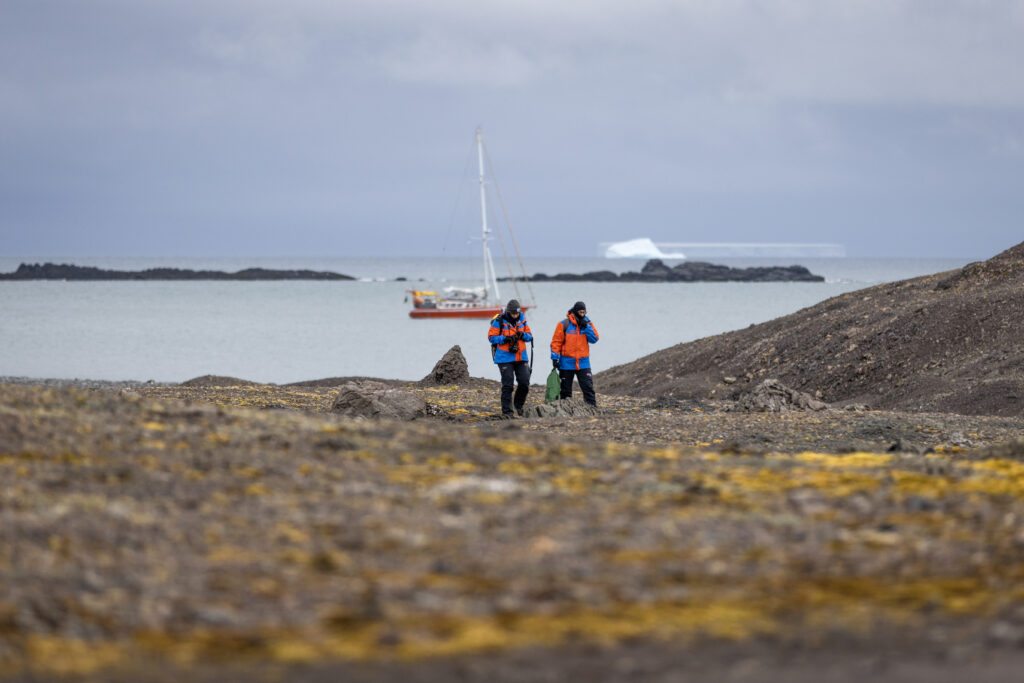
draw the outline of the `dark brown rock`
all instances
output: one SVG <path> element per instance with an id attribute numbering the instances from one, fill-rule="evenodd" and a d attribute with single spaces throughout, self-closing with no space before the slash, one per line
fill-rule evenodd
<path id="1" fill-rule="evenodd" d="M 791 389 L 776 380 L 770 379 L 762 382 L 750 392 L 741 396 L 734 406 L 733 410 L 752 412 L 782 412 L 792 410 L 803 410 L 814 411 L 823 410 L 829 407 L 825 403 L 816 399 L 809 394 Z"/>
<path id="2" fill-rule="evenodd" d="M 421 380 L 421 384 L 444 385 L 458 384 L 470 378 L 467 362 L 459 345 L 453 345 L 435 365 L 431 372 Z"/>

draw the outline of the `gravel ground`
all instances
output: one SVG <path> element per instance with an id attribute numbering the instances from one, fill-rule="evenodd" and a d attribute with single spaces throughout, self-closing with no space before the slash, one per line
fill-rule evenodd
<path id="1" fill-rule="evenodd" d="M 330 386 L 154 386 L 107 383 L 93 388 L 0 385 L 0 676 L 16 680 L 84 679 L 491 680 L 860 680 L 952 680 L 955 672 L 980 680 L 1016 680 L 1024 638 L 1024 451 L 1020 419 L 866 412 L 737 414 L 707 402 L 655 409 L 638 400 L 603 396 L 600 417 L 498 421 L 496 384 L 475 380 L 467 387 L 412 387 L 445 408 L 446 417 L 404 422 L 347 419 L 330 413 Z"/>

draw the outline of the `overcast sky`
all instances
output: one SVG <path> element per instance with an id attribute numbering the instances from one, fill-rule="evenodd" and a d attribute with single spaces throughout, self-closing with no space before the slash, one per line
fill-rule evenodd
<path id="1" fill-rule="evenodd" d="M 455 224 L 458 202 L 473 198 L 467 172 L 476 126 L 481 125 L 518 242 L 527 255 L 596 255 L 598 242 L 650 237 L 656 241 L 843 242 L 850 256 L 990 256 L 1024 239 L 1024 0 L 160 0 L 3 0 L 0 4 L 0 255 L 221 256 L 439 256 L 476 226 Z"/>

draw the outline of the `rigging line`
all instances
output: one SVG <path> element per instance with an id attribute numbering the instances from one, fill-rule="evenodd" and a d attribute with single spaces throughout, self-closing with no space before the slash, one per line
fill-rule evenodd
<path id="1" fill-rule="evenodd" d="M 483 147 L 488 166 L 491 171 L 491 176 L 497 197 L 504 217 L 506 229 L 507 229 L 513 246 L 523 275 L 523 279 L 527 286 L 532 302 L 536 305 L 536 300 L 529 277 L 526 272 L 518 246 L 514 236 L 501 193 L 486 144 L 484 142 Z M 511 279 L 515 284 L 515 277 Z"/>
<path id="2" fill-rule="evenodd" d="M 441 252 L 443 256 L 446 253 L 447 245 L 453 229 L 458 208 L 462 202 L 462 196 L 468 183 L 465 182 L 468 176 L 468 170 L 472 163 L 475 151 L 475 142 L 470 148 L 470 154 L 467 155 L 464 167 L 458 183 L 458 190 L 455 201 L 452 207 L 448 228 L 445 235 Z"/>
<path id="3" fill-rule="evenodd" d="M 516 294 L 516 299 L 521 299 L 520 292 L 515 278 L 512 274 L 510 259 L 501 233 L 495 212 L 493 201 L 488 207 L 491 220 L 495 227 L 494 233 L 497 235 L 500 247 L 508 270 L 510 274 L 510 279 Z M 491 177 L 493 181 L 493 171 Z"/>

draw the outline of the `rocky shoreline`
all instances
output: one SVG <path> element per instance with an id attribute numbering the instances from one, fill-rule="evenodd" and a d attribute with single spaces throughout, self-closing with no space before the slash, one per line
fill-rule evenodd
<path id="1" fill-rule="evenodd" d="M 206 280 L 256 281 L 283 280 L 329 280 L 334 281 L 355 280 L 355 277 L 330 271 L 286 270 L 251 268 L 233 272 L 171 268 L 156 268 L 134 271 L 107 269 L 69 264 L 47 263 L 41 264 L 21 263 L 14 272 L 0 273 L 0 281 L 47 280 L 85 281 Z M 824 282 L 824 277 L 812 273 L 805 267 L 799 265 L 738 268 L 704 262 L 686 261 L 670 267 L 658 259 L 650 259 L 638 273 L 632 271 L 619 274 L 608 270 L 587 272 L 582 274 L 563 273 L 552 275 L 537 273 L 531 279 L 538 282 Z M 510 281 L 517 278 L 501 277 L 498 281 Z M 406 281 L 405 277 L 398 277 L 394 281 Z"/>
<path id="2" fill-rule="evenodd" d="M 697 261 L 685 261 L 670 267 L 659 259 L 651 259 L 646 262 L 640 272 L 631 271 L 619 274 L 608 270 L 586 272 L 582 274 L 562 273 L 550 276 L 544 273 L 537 273 L 529 279 L 536 282 L 554 281 L 559 282 L 824 282 L 824 277 L 811 273 L 806 267 L 798 265 L 738 268 Z M 498 281 L 509 281 L 514 278 L 504 277 Z"/>
<path id="3" fill-rule="evenodd" d="M 169 268 L 154 268 L 137 271 L 128 271 L 105 269 L 95 267 L 48 263 L 40 264 L 31 264 L 21 263 L 16 271 L 8 273 L 0 273 L 0 280 L 203 280 L 234 280 L 251 281 L 274 280 L 354 280 L 355 277 L 328 271 L 294 270 L 279 270 L 259 268 L 249 268 L 234 272 Z"/>

